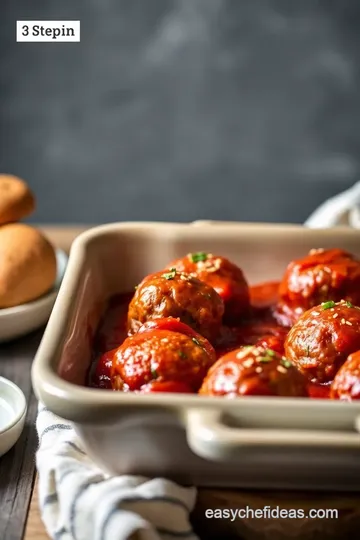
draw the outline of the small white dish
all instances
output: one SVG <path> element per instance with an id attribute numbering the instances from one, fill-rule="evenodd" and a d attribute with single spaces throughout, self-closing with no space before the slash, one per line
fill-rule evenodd
<path id="1" fill-rule="evenodd" d="M 19 438 L 23 430 L 25 422 L 27 407 L 25 396 L 19 387 L 12 382 L 0 376 L 0 456 L 2 456 L 12 448 Z"/>
<path id="2" fill-rule="evenodd" d="M 0 309 L 0 342 L 8 341 L 27 334 L 45 325 L 52 311 L 60 285 L 64 275 L 68 259 L 67 255 L 62 250 L 56 249 L 57 267 L 57 277 L 53 288 L 49 293 L 34 301 L 14 307 L 4 309 Z"/>

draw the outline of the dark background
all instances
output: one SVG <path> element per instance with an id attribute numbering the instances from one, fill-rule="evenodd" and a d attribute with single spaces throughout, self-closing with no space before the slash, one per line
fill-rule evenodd
<path id="1" fill-rule="evenodd" d="M 14 173 L 28 180 L 38 196 L 38 209 L 32 220 L 39 222 L 95 223 L 122 220 L 171 220 L 216 219 L 302 222 L 323 199 L 351 186 L 359 177 L 360 137 L 360 1 L 356 0 L 82 0 L 0 0 L 0 172 Z M 15 43 L 15 21 L 19 19 L 76 19 L 81 21 L 81 43 Z"/>

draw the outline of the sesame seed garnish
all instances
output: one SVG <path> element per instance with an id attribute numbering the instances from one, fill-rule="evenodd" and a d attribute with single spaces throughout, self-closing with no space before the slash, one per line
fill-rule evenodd
<path id="1" fill-rule="evenodd" d="M 287 371 L 285 367 L 281 365 L 277 366 L 277 371 L 281 373 L 287 373 Z"/>
<path id="2" fill-rule="evenodd" d="M 247 349 L 243 349 L 241 350 L 236 354 L 236 358 L 239 359 L 241 359 L 248 355 L 248 351 Z"/>
<path id="3" fill-rule="evenodd" d="M 254 349 L 253 353 L 255 357 L 256 356 L 260 356 L 261 352 L 257 349 Z"/>
<path id="4" fill-rule="evenodd" d="M 327 293 L 329 289 L 328 285 L 324 285 L 320 288 L 321 292 L 326 293 Z"/>
<path id="5" fill-rule="evenodd" d="M 336 313 L 333 315 L 333 319 L 336 319 L 338 317 L 338 313 Z"/>
<path id="6" fill-rule="evenodd" d="M 319 312 L 315 311 L 313 313 L 314 316 L 318 316 L 319 314 Z"/>
<path id="7" fill-rule="evenodd" d="M 247 367 L 251 367 L 254 363 L 254 360 L 252 358 L 248 358 L 250 359 L 246 359 L 243 363 L 243 366 L 247 368 Z"/>
<path id="8" fill-rule="evenodd" d="M 342 324 L 346 324 L 346 322 L 344 318 L 342 318 L 341 321 Z"/>
<path id="9" fill-rule="evenodd" d="M 350 326 L 352 326 L 352 323 L 350 321 L 346 321 L 346 324 Z"/>
<path id="10" fill-rule="evenodd" d="M 261 373 L 262 371 L 262 367 L 258 366 L 258 368 L 257 366 L 255 370 L 256 372 L 257 373 Z"/>

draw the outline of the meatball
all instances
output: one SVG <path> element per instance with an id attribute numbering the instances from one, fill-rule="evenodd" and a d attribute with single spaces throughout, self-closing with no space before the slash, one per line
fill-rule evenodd
<path id="1" fill-rule="evenodd" d="M 314 249 L 304 258 L 292 261 L 288 266 L 279 288 L 280 301 L 275 313 L 279 322 L 291 326 L 307 310 L 326 301 L 334 301 L 347 300 L 356 305 L 360 305 L 360 261 L 348 252 L 338 249 Z"/>
<path id="2" fill-rule="evenodd" d="M 360 351 L 357 351 L 352 354 L 350 354 L 345 362 L 337 373 L 331 386 L 330 395 L 331 399 L 337 399 L 349 401 L 354 400 L 360 400 Z"/>
<path id="3" fill-rule="evenodd" d="M 210 369 L 201 387 L 199 393 L 203 395 L 236 397 L 237 396 L 270 396 L 303 397 L 307 396 L 306 378 L 286 359 L 270 349 L 265 349 L 261 347 L 250 346 L 241 348 L 231 352 L 220 358 Z"/>
<path id="4" fill-rule="evenodd" d="M 173 261 L 169 266 L 193 276 L 213 287 L 223 300 L 225 307 L 225 319 L 227 322 L 232 321 L 247 315 L 250 308 L 250 293 L 248 284 L 241 269 L 224 257 L 202 252 L 188 254 L 183 258 Z"/>
<path id="5" fill-rule="evenodd" d="M 202 336 L 187 325 L 183 323 L 178 319 L 170 317 L 166 318 L 152 320 L 147 322 L 139 329 L 138 333 L 141 333 L 154 330 L 166 330 L 180 333 L 186 335 L 191 338 L 195 342 L 202 346 L 204 349 L 215 362 L 216 358 L 216 352 L 214 348 L 207 339 Z"/>
<path id="6" fill-rule="evenodd" d="M 349 354 L 360 349 L 360 309 L 345 301 L 338 302 L 328 301 L 305 312 L 289 332 L 285 342 L 285 354 L 311 382 L 321 384 L 331 382 Z"/>
<path id="7" fill-rule="evenodd" d="M 224 309 L 223 301 L 214 289 L 205 283 L 194 277 L 173 269 L 172 270 L 159 272 L 146 277 L 139 285 L 129 305 L 128 314 L 128 328 L 130 333 L 136 333 L 142 324 L 150 320 L 169 317 L 178 318 L 203 336 L 211 340 L 215 338 L 220 331 Z"/>
<path id="8" fill-rule="evenodd" d="M 124 343 L 114 352 L 111 373 L 112 388 L 116 390 L 132 391 L 149 390 L 148 384 L 154 381 L 157 383 L 170 383 L 188 387 L 189 391 L 197 392 L 208 370 L 215 360 L 215 355 L 211 356 L 199 341 L 184 334 L 166 330 L 151 330 L 128 337 Z M 163 384 L 162 388 L 167 387 Z"/>

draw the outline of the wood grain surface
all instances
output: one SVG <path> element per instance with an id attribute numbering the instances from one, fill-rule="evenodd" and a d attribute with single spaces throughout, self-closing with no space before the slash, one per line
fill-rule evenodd
<path id="1" fill-rule="evenodd" d="M 38 499 L 37 478 L 34 485 L 33 493 L 29 509 L 27 521 L 25 531 L 24 540 L 49 540 L 49 537 L 45 529 L 41 519 L 39 507 L 38 503 Z"/>

